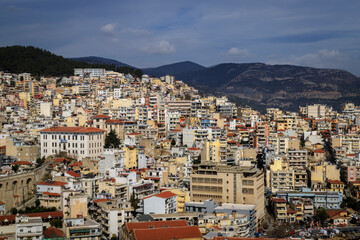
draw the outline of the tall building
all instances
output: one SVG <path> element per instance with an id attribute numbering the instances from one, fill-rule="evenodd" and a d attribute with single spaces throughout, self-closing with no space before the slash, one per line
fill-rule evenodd
<path id="1" fill-rule="evenodd" d="M 263 172 L 254 167 L 229 166 L 227 165 L 216 165 L 212 163 L 207 163 L 205 164 L 193 165 L 191 177 L 191 201 L 204 201 L 210 198 L 219 204 L 224 203 L 247 204 L 252 204 L 256 205 L 258 223 L 262 221 L 264 217 L 264 209 L 265 205 L 264 192 L 264 176 Z"/>
<path id="2" fill-rule="evenodd" d="M 50 127 L 52 128 L 47 128 L 40 131 L 41 157 L 45 157 L 63 152 L 80 160 L 85 157 L 89 157 L 93 159 L 100 156 L 103 152 L 104 140 L 104 132 L 106 131 L 97 128 L 89 127 Z"/>

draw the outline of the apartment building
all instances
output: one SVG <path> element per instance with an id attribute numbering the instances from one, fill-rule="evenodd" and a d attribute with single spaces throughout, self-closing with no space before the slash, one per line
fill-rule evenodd
<path id="1" fill-rule="evenodd" d="M 20 216 L 16 216 L 15 221 L 16 222 L 15 227 L 15 236 L 16 240 L 35 239 L 42 239 L 43 231 L 43 223 L 41 217 L 29 217 L 26 215 L 22 215 Z"/>
<path id="2" fill-rule="evenodd" d="M 299 167 L 303 168 L 308 166 L 307 155 L 307 151 L 305 150 L 301 150 L 289 149 L 287 153 L 287 158 L 289 162 L 289 167 Z"/>
<path id="3" fill-rule="evenodd" d="M 96 77 L 105 76 L 105 69 L 101 68 L 75 68 L 74 71 L 74 75 L 77 76 L 83 76 Z"/>
<path id="4" fill-rule="evenodd" d="M 39 131 L 40 133 L 41 157 L 46 157 L 64 152 L 69 156 L 73 156 L 80 160 L 86 157 L 93 159 L 99 157 L 103 153 L 104 139 L 104 132 L 106 131 L 97 128 L 89 127 L 51 127 Z"/>
<path id="5" fill-rule="evenodd" d="M 177 194 L 167 191 L 157 194 L 146 197 L 143 199 L 144 207 L 144 214 L 167 214 L 176 213 L 177 211 Z"/>
<path id="6" fill-rule="evenodd" d="M 249 204 L 256 205 L 258 223 L 262 221 L 264 216 L 264 174 L 255 167 L 246 167 L 222 165 L 216 165 L 212 163 L 203 163 L 205 164 L 193 165 L 192 169 L 191 180 L 191 201 L 204 201 L 212 197 L 217 204 L 224 203 Z"/>

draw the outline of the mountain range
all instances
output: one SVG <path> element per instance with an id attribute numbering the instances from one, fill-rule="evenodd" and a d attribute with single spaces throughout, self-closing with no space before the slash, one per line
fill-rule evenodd
<path id="1" fill-rule="evenodd" d="M 256 109 L 263 110 L 268 107 L 280 107 L 286 110 L 298 110 L 299 106 L 316 103 L 328 104 L 338 109 L 344 102 L 351 101 L 358 105 L 360 104 L 360 78 L 344 70 L 332 69 L 321 69 L 289 65 L 270 65 L 262 63 L 224 63 L 209 67 L 205 67 L 193 62 L 188 61 L 170 64 L 152 68 L 137 69 L 125 63 L 110 59 L 91 56 L 87 57 L 67 59 L 44 50 L 32 47 L 13 46 L 9 47 L 0 47 L 0 70 L 8 70 L 15 73 L 28 72 L 37 75 L 68 75 L 72 73 L 74 67 L 102 67 L 111 70 L 125 71 L 140 77 L 142 73 L 158 77 L 168 74 L 174 75 L 177 80 L 181 80 L 188 84 L 197 88 L 201 92 L 218 96 L 226 95 L 230 100 L 235 102 L 239 105 L 247 105 L 252 106 Z"/>
<path id="2" fill-rule="evenodd" d="M 299 106 L 315 103 L 329 104 L 338 110 L 344 102 L 351 101 L 360 105 L 360 78 L 344 70 L 332 69 L 321 69 L 290 65 L 270 65 L 262 63 L 226 63 L 220 64 L 210 67 L 205 67 L 193 62 L 187 61 L 151 68 L 146 68 L 142 69 L 143 73 L 158 77 L 166 75 L 174 75 L 177 80 L 181 80 L 188 84 L 197 88 L 204 93 L 209 93 L 218 96 L 226 95 L 231 100 L 240 105 L 248 105 L 253 106 L 259 110 L 263 110 L 268 107 L 280 107 L 287 110 L 298 110 Z"/>

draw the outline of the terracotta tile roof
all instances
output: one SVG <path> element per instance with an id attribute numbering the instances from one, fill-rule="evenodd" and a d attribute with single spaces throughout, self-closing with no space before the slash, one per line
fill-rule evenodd
<path id="1" fill-rule="evenodd" d="M 45 238 L 64 238 L 65 236 L 64 232 L 60 229 L 52 227 L 50 227 L 45 230 L 44 230 L 43 234 Z"/>
<path id="2" fill-rule="evenodd" d="M 50 180 L 46 180 L 46 181 L 41 182 L 36 185 L 43 185 L 58 186 L 64 186 L 68 183 L 67 182 L 55 181 Z"/>
<path id="3" fill-rule="evenodd" d="M 5 203 L 1 201 L 0 200 L 0 205 L 5 205 Z"/>
<path id="4" fill-rule="evenodd" d="M 62 132 L 79 133 L 90 133 L 101 132 L 105 132 L 105 130 L 100 129 L 92 127 L 50 127 L 52 128 L 48 128 L 38 131 L 41 132 Z"/>
<path id="5" fill-rule="evenodd" d="M 57 163 L 63 163 L 64 161 L 68 162 L 72 160 L 64 158 L 63 158 L 56 158 L 54 162 Z"/>
<path id="6" fill-rule="evenodd" d="M 124 123 L 124 121 L 115 119 L 110 119 L 106 120 L 106 123 L 111 124 L 120 124 Z"/>
<path id="7" fill-rule="evenodd" d="M 47 219 L 48 217 L 55 218 L 63 217 L 63 212 L 61 211 L 58 211 L 54 212 L 50 212 L 34 213 L 20 214 L 19 216 L 23 215 L 27 215 L 29 217 L 40 217 L 44 219 Z M 16 215 L 3 215 L 5 216 L 0 216 L 0 224 L 4 222 L 5 220 L 14 222 L 15 220 Z"/>
<path id="8" fill-rule="evenodd" d="M 67 171 L 66 173 L 76 178 L 81 177 L 81 175 L 73 171 Z"/>
<path id="9" fill-rule="evenodd" d="M 191 147 L 192 148 L 188 148 L 188 150 L 193 151 L 201 150 L 199 148 Z"/>
<path id="10" fill-rule="evenodd" d="M 72 164 L 70 164 L 70 167 L 78 166 L 82 166 L 82 162 L 76 162 Z"/>
<path id="11" fill-rule="evenodd" d="M 197 239 L 195 238 L 201 239 L 202 237 L 201 233 L 198 227 L 196 226 L 184 226 L 180 227 L 159 228 L 155 229 L 135 229 L 134 232 L 134 236 L 136 240 L 150 240 L 154 239 L 161 240 L 184 239 Z"/>
<path id="12" fill-rule="evenodd" d="M 13 165 L 32 165 L 32 163 L 27 161 L 17 161 L 13 163 L 10 164 Z"/>
<path id="13" fill-rule="evenodd" d="M 110 116 L 106 115 L 97 115 L 92 117 L 94 118 L 92 119 L 107 119 L 105 118 L 109 119 L 112 118 Z"/>
<path id="14" fill-rule="evenodd" d="M 344 183 L 338 180 L 332 180 L 328 179 L 327 182 L 329 182 L 331 184 L 344 184 Z"/>
<path id="15" fill-rule="evenodd" d="M 258 238 L 251 238 L 235 237 L 224 237 L 216 236 L 211 240 L 287 240 L 284 238 L 260 238 L 262 237 Z"/>
<path id="16" fill-rule="evenodd" d="M 333 210 L 326 210 L 326 212 L 329 216 L 329 218 L 333 218 L 339 216 L 337 215 L 341 215 L 339 214 L 345 212 L 347 213 L 347 210 L 343 209 L 337 209 Z"/>
<path id="17" fill-rule="evenodd" d="M 103 202 L 113 201 L 115 200 L 109 199 L 97 199 L 92 202 L 96 203 Z"/>
<path id="18" fill-rule="evenodd" d="M 145 199 L 152 197 L 157 197 L 165 199 L 170 198 L 178 195 L 169 191 L 165 191 L 163 192 L 162 192 L 158 194 L 153 195 L 146 197 L 142 198 Z"/>
<path id="19" fill-rule="evenodd" d="M 43 191 L 43 195 L 54 196 L 60 196 L 62 195 L 58 193 L 44 192 Z"/>
<path id="20" fill-rule="evenodd" d="M 322 149 L 318 149 L 313 152 L 315 153 L 325 153 Z"/>
<path id="21" fill-rule="evenodd" d="M 286 200 L 283 198 L 276 198 L 273 200 L 277 203 L 286 203 Z"/>
<path id="22" fill-rule="evenodd" d="M 151 226 L 153 230 L 155 228 L 160 228 L 169 227 L 167 228 L 175 227 L 188 226 L 188 222 L 185 220 L 172 220 L 170 221 L 163 221 L 143 222 L 131 222 L 125 223 L 125 226 L 128 233 L 129 233 L 135 229 L 150 229 Z"/>

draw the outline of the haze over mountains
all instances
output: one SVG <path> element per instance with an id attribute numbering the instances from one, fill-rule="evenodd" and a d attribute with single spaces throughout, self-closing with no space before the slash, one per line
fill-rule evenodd
<path id="1" fill-rule="evenodd" d="M 32 47 L 13 46 L 0 48 L 0 70 L 8 70 L 15 73 L 28 72 L 38 76 L 42 74 L 48 76 L 72 75 L 74 67 L 101 67 L 133 74 L 140 77 L 142 73 L 158 77 L 168 74 L 174 75 L 177 79 L 197 88 L 204 93 L 218 96 L 225 95 L 239 105 L 249 105 L 261 110 L 267 107 L 279 107 L 290 110 L 298 110 L 299 105 L 318 103 L 328 104 L 337 108 L 348 100 L 360 105 L 360 78 L 344 70 L 330 69 L 320 69 L 289 65 L 269 65 L 261 63 L 225 63 L 214 66 L 207 67 L 188 61 L 170 64 L 152 68 L 136 69 L 127 64 L 111 59 L 96 57 L 88 57 L 67 59 L 44 50 Z"/>

